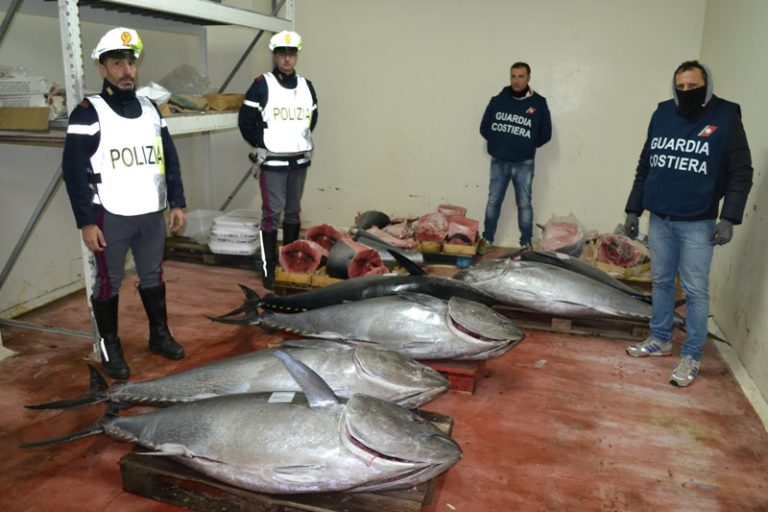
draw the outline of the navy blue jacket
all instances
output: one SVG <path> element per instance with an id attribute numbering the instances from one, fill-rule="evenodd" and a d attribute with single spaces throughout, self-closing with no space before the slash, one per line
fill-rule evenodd
<path id="1" fill-rule="evenodd" d="M 100 130 L 92 134 L 70 133 L 66 134 L 62 163 L 63 177 L 78 228 L 96 224 L 96 208 L 102 206 L 93 204 L 93 192 L 90 185 L 89 176 L 92 172 L 90 159 L 98 148 L 100 141 Z M 163 148 L 168 205 L 173 208 L 186 206 L 183 186 L 181 178 L 180 163 L 176 149 L 167 127 L 162 127 L 161 134 Z M 128 92 L 113 88 L 109 82 L 105 80 L 100 95 L 117 114 L 125 118 L 134 119 L 141 116 L 142 108 L 133 91 Z M 69 125 L 94 126 L 99 122 L 97 111 L 85 98 L 79 105 L 74 108 L 69 118 Z"/>
<path id="2" fill-rule="evenodd" d="M 739 106 L 714 96 L 702 111 L 689 119 L 676 113 L 674 101 L 670 100 L 660 103 L 650 122 L 646 141 L 640 156 L 632 188 L 625 208 L 625 212 L 640 214 L 647 209 L 656 214 L 672 220 L 687 221 L 714 219 L 719 217 L 740 225 L 752 182 L 753 170 L 750 150 L 741 120 Z M 721 210 L 719 202 L 724 198 Z"/>
<path id="3" fill-rule="evenodd" d="M 487 141 L 488 153 L 495 158 L 514 162 L 528 160 L 534 158 L 536 149 L 549 141 L 552 133 L 551 118 L 546 99 L 534 91 L 530 96 L 522 98 L 514 98 L 511 87 L 507 86 L 497 95 L 492 98 L 486 108 L 480 126 L 480 133 Z"/>

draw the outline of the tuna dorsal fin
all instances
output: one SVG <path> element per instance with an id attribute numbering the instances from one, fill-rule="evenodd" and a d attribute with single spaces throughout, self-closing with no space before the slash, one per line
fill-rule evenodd
<path id="1" fill-rule="evenodd" d="M 311 408 L 312 407 L 324 407 L 339 404 L 339 400 L 327 383 L 313 370 L 284 351 L 274 350 L 274 355 L 279 358 L 302 389 Z"/>

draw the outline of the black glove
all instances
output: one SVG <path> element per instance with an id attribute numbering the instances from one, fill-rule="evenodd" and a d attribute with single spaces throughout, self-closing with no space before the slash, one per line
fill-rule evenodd
<path id="1" fill-rule="evenodd" d="M 637 237 L 639 229 L 639 219 L 637 214 L 633 213 L 627 213 L 626 218 L 624 225 L 624 229 L 625 235 L 633 239 Z"/>
<path id="2" fill-rule="evenodd" d="M 724 245 L 728 243 L 732 238 L 733 232 L 733 222 L 723 219 L 718 222 L 715 227 L 714 231 L 711 237 L 711 245 Z"/>

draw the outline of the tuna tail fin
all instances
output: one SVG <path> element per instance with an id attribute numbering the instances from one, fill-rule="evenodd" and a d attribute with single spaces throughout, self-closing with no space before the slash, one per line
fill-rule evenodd
<path id="1" fill-rule="evenodd" d="M 224 318 L 234 316 L 242 313 L 247 315 L 249 313 L 258 309 L 263 303 L 262 297 L 257 294 L 257 292 L 242 284 L 238 284 L 245 296 L 245 300 L 242 305 L 228 312 L 221 315 L 216 318 Z"/>
<path id="2" fill-rule="evenodd" d="M 63 409 L 67 409 L 87 406 L 102 403 L 108 400 L 106 392 L 108 388 L 107 382 L 94 366 L 88 364 L 90 375 L 90 389 L 84 394 L 76 398 L 32 405 L 26 405 L 25 408 L 36 410 Z"/>
<path id="3" fill-rule="evenodd" d="M 328 384 L 312 369 L 302 362 L 296 359 L 286 352 L 279 350 L 273 350 L 274 355 L 279 358 L 302 389 L 306 397 L 310 407 L 325 407 L 338 404 L 340 403 L 338 398 Z"/>
<path id="4" fill-rule="evenodd" d="M 252 289 L 242 284 L 238 284 L 245 296 L 245 300 L 241 306 L 219 316 L 215 317 L 207 316 L 210 320 L 222 323 L 254 325 L 258 325 L 259 314 L 258 309 L 263 303 L 262 298 Z M 243 315 L 238 318 L 230 318 L 241 314 Z"/>
<path id="5" fill-rule="evenodd" d="M 28 443 L 23 443 L 19 445 L 22 448 L 33 448 L 50 446 L 80 439 L 91 436 L 100 434 L 105 432 L 104 423 L 111 418 L 117 416 L 116 412 L 120 407 L 116 405 L 110 405 L 107 409 L 102 417 L 94 424 L 81 431 L 58 437 L 46 440 Z"/>

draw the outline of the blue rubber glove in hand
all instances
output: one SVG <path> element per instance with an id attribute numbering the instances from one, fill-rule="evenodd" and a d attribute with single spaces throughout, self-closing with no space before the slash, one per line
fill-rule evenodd
<path id="1" fill-rule="evenodd" d="M 639 219 L 637 214 L 633 213 L 627 213 L 626 218 L 624 225 L 624 229 L 625 235 L 633 239 L 637 237 L 639 230 Z"/>
<path id="2" fill-rule="evenodd" d="M 733 224 L 729 221 L 724 219 L 716 224 L 714 231 L 711 237 L 711 245 L 724 245 L 728 243 L 732 238 L 733 232 Z"/>

